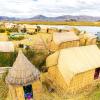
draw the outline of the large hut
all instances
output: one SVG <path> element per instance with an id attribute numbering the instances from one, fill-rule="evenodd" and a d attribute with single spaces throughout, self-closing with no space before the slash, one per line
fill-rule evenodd
<path id="1" fill-rule="evenodd" d="M 39 73 L 38 69 L 36 69 L 34 65 L 32 65 L 24 55 L 21 50 L 20 52 L 19 50 L 18 57 L 17 56 L 16 60 L 13 65 L 14 66 L 10 69 L 8 74 L 6 78 L 6 81 L 9 87 L 9 92 L 11 99 L 12 100 L 27 100 L 29 98 L 37 100 L 39 100 L 39 99 L 41 92 L 41 88 L 40 75 L 40 71 Z"/>
<path id="2" fill-rule="evenodd" d="M 88 45 L 90 46 L 75 47 L 64 49 L 61 50 L 56 52 L 48 57 L 46 61 L 46 65 L 48 68 L 48 74 L 47 79 L 50 84 L 51 81 L 52 86 L 56 87 L 56 89 L 58 89 L 66 91 L 66 93 L 76 93 L 83 90 L 89 86 L 96 85 L 99 81 L 100 83 L 100 51 L 96 45 Z"/>
<path id="3" fill-rule="evenodd" d="M 61 33 L 57 32 L 53 34 L 52 37 L 51 42 L 49 44 L 50 51 L 54 51 L 65 48 L 72 47 L 79 46 L 79 38 L 75 33 L 71 32 L 65 32 Z"/>

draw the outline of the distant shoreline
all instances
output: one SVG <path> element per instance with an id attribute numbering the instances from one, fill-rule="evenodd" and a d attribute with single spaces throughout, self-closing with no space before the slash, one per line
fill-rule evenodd
<path id="1" fill-rule="evenodd" d="M 53 22 L 49 21 L 11 21 L 18 24 L 28 24 L 37 25 L 35 24 L 40 25 L 63 25 L 76 26 L 100 26 L 100 22 L 73 22 L 75 21 L 71 22 L 64 22 L 66 21 L 62 22 L 52 21 Z"/>
<path id="2" fill-rule="evenodd" d="M 96 22 L 91 22 L 87 21 L 89 22 L 83 21 L 68 21 L 70 22 L 64 21 L 0 21 L 1 22 L 9 22 L 17 24 L 25 24 L 38 25 L 62 25 L 75 26 L 95 26 L 99 27 L 100 25 L 100 21 Z"/>

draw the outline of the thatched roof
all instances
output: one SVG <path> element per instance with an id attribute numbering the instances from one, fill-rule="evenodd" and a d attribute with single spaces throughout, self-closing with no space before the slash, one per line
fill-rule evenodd
<path id="1" fill-rule="evenodd" d="M 79 37 L 73 32 L 65 32 L 61 33 L 57 32 L 53 34 L 53 40 L 56 44 L 60 44 L 64 42 L 70 41 L 79 40 Z"/>
<path id="2" fill-rule="evenodd" d="M 74 76 L 80 73 L 95 69 L 96 68 L 100 67 L 100 52 L 99 48 L 95 45 L 88 45 L 90 46 L 75 47 L 71 48 L 63 49 L 58 52 L 58 51 L 52 55 L 47 58 L 46 63 L 48 67 L 51 66 L 52 66 L 56 65 L 58 68 L 64 79 L 68 84 Z"/>
<path id="3" fill-rule="evenodd" d="M 41 37 L 39 37 L 34 41 L 33 46 L 33 48 L 37 50 L 45 50 L 46 49 L 46 45 L 44 41 Z"/>
<path id="4" fill-rule="evenodd" d="M 26 85 L 31 83 L 38 79 L 39 79 L 40 75 L 39 77 L 40 74 L 38 70 L 39 69 L 34 68 L 36 67 L 32 65 L 24 55 L 21 50 L 20 52 L 19 50 L 18 57 L 17 56 L 16 60 L 13 65 L 13 66 L 9 72 L 7 76 L 6 81 L 8 84 L 17 85 Z"/>
<path id="5" fill-rule="evenodd" d="M 0 42 L 0 52 L 14 52 L 14 44 L 11 42 L 7 42 L 9 41 L 5 42 L 7 41 L 3 42 L 4 41 Z"/>

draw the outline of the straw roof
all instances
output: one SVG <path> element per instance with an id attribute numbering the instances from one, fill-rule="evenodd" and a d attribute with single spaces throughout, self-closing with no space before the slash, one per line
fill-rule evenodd
<path id="1" fill-rule="evenodd" d="M 34 41 L 33 48 L 35 49 L 42 50 L 46 49 L 46 47 L 45 43 L 43 39 L 39 37 L 40 38 L 38 38 Z"/>
<path id="2" fill-rule="evenodd" d="M 79 40 L 79 37 L 73 32 L 65 32 L 61 33 L 57 32 L 53 34 L 53 41 L 57 44 L 61 44 L 59 43 L 70 41 Z"/>
<path id="3" fill-rule="evenodd" d="M 6 81 L 8 84 L 17 85 L 26 85 L 31 83 L 38 79 L 39 79 L 39 75 L 40 75 L 39 71 L 35 68 L 36 67 L 32 65 L 24 55 L 21 50 L 20 52 L 19 50 L 18 57 L 17 56 L 16 60 L 13 65 L 13 66 L 9 72 L 7 78 L 6 77 Z"/>
<path id="4" fill-rule="evenodd" d="M 4 41 L 0 42 L 0 52 L 14 52 L 14 44 L 11 42 L 2 42 Z"/>
<path id="5" fill-rule="evenodd" d="M 100 67 L 100 51 L 96 45 L 90 45 L 88 46 L 76 47 L 64 49 L 60 50 L 58 54 L 56 51 L 56 53 L 47 58 L 47 64 L 48 68 L 50 66 L 57 65 L 58 68 L 64 79 L 68 84 L 70 81 L 74 76 L 74 75 L 84 72 Z M 55 59 L 58 61 L 53 62 L 55 61 L 52 62 L 51 59 Z M 59 53 L 59 57 L 58 55 Z M 50 63 L 51 61 L 52 63 Z M 54 57 L 55 55 L 55 58 Z"/>

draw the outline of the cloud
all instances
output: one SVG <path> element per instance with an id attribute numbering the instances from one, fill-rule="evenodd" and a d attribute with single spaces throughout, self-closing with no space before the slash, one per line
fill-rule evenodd
<path id="1" fill-rule="evenodd" d="M 100 9 L 99 4 L 100 6 L 100 1 L 98 0 L 0 0 L 0 16 L 4 16 L 19 17 L 32 17 L 36 15 L 40 15 L 40 14 L 48 16 L 55 16 L 68 15 L 66 14 L 71 15 L 87 15 L 96 16 L 100 16 Z"/>

